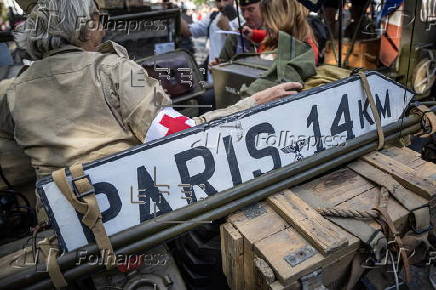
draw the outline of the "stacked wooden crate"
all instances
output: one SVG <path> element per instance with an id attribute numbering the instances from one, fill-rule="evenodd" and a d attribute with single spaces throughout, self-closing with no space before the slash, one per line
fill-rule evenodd
<path id="1" fill-rule="evenodd" d="M 348 280 L 350 265 L 356 252 L 361 245 L 358 238 L 320 215 L 315 209 L 321 207 L 333 207 L 366 211 L 377 206 L 380 195 L 380 184 L 373 183 L 382 175 L 386 184 L 395 184 L 396 188 L 401 188 L 405 198 L 420 201 L 430 200 L 436 192 L 436 165 L 422 160 L 419 154 L 406 148 L 391 147 L 379 152 L 374 152 L 346 166 L 319 178 L 276 194 L 261 202 L 228 216 L 227 222 L 221 226 L 221 241 L 223 270 L 232 289 L 300 289 L 303 285 L 307 288 L 308 283 L 320 283 L 334 289 Z M 387 209 L 397 228 L 403 233 L 410 228 L 408 221 L 409 212 L 393 197 L 389 196 Z M 372 219 L 364 222 L 377 230 L 380 226 Z M 311 290 L 317 287 L 313 284 Z"/>

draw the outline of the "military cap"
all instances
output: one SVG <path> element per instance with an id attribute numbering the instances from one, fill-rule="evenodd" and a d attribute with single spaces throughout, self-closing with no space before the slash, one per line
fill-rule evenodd
<path id="1" fill-rule="evenodd" d="M 29 14 L 32 10 L 33 7 L 37 4 L 37 0 L 16 0 L 16 1 L 26 14 Z"/>
<path id="2" fill-rule="evenodd" d="M 250 5 L 251 4 L 258 3 L 261 1 L 259 0 L 237 0 L 239 1 L 239 5 L 242 6 Z"/>

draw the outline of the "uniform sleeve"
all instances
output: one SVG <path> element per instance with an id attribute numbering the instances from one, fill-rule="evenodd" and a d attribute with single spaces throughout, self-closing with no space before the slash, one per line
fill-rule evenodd
<path id="1" fill-rule="evenodd" d="M 7 96 L 6 92 L 8 88 L 12 83 L 13 79 L 9 79 L 0 82 L 0 136 L 4 137 L 13 138 L 14 127 L 14 123 L 11 115 Z M 12 93 L 12 91 L 8 92 Z"/>
<path id="2" fill-rule="evenodd" d="M 119 111 L 122 121 L 133 133 L 141 142 L 145 142 L 145 137 L 148 129 L 161 108 L 165 106 L 171 105 L 171 101 L 157 80 L 148 76 L 146 71 L 132 60 L 122 59 L 111 73 L 117 92 Z"/>
<path id="3" fill-rule="evenodd" d="M 237 103 L 226 108 L 208 112 L 199 117 L 194 117 L 193 120 L 195 121 L 196 125 L 199 125 L 203 123 L 212 121 L 216 119 L 228 116 L 234 113 L 248 109 L 256 105 L 254 98 L 250 97 L 248 97 L 237 102 Z"/>
<path id="4" fill-rule="evenodd" d="M 209 25 L 210 13 L 209 15 L 201 20 L 194 23 L 189 26 L 192 34 L 192 37 L 196 38 L 199 37 L 204 37 L 208 35 L 208 29 Z"/>

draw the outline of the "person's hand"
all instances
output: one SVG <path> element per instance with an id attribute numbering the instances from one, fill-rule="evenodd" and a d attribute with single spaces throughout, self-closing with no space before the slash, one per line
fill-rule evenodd
<path id="1" fill-rule="evenodd" d="M 282 83 L 273 87 L 266 89 L 262 91 L 258 92 L 251 96 L 255 99 L 256 105 L 264 104 L 274 100 L 276 100 L 285 96 L 293 95 L 299 93 L 296 91 L 303 88 L 302 84 L 301 84 L 297 82 L 285 82 L 287 83 Z"/>
<path id="2" fill-rule="evenodd" d="M 209 67 L 217 65 L 221 63 L 221 60 L 219 58 L 215 58 L 215 60 L 214 60 L 209 63 Z"/>
<path id="3" fill-rule="evenodd" d="M 253 39 L 252 38 L 253 33 L 251 28 L 247 26 L 244 26 L 242 29 L 242 33 L 246 39 L 247 38 L 249 40 Z"/>
<path id="4" fill-rule="evenodd" d="M 226 16 L 222 14 L 221 14 L 218 19 L 217 24 L 218 28 L 222 30 L 227 31 L 231 30 L 230 24 L 229 22 L 229 18 Z"/>

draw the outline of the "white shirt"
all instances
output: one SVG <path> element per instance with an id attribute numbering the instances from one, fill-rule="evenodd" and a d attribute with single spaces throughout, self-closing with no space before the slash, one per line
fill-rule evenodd
<path id="1" fill-rule="evenodd" d="M 217 22 L 218 22 L 222 12 L 219 12 L 214 19 L 211 24 L 209 28 L 209 63 L 215 59 L 219 57 L 222 47 L 223 48 L 227 35 L 225 34 L 216 33 L 216 31 L 222 30 L 217 26 Z M 201 20 L 190 25 L 190 30 L 194 38 L 207 36 L 207 29 L 209 25 L 210 14 L 209 14 Z M 237 30 L 238 26 L 238 19 L 236 18 L 229 23 L 232 30 Z M 208 79 L 209 83 L 213 82 L 211 75 L 209 73 Z"/>

